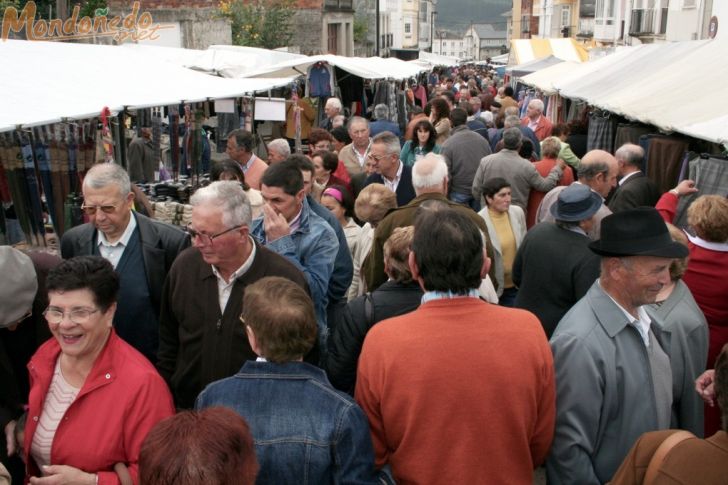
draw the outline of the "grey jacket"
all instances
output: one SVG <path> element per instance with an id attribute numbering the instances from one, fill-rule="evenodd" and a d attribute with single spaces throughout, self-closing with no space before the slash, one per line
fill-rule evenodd
<path id="1" fill-rule="evenodd" d="M 586 294 L 560 321 L 550 341 L 553 353 L 556 377 L 557 409 L 555 432 L 550 454 L 546 463 L 548 480 L 551 485 L 568 484 L 588 485 L 605 483 L 610 480 L 636 440 L 645 432 L 657 430 L 657 407 L 647 350 L 637 329 L 628 323 L 626 316 L 596 281 Z M 670 337 L 653 318 L 651 329 L 664 351 L 669 355 Z"/>
<path id="2" fill-rule="evenodd" d="M 557 165 L 551 170 L 546 178 L 542 177 L 532 163 L 520 157 L 517 151 L 504 149 L 499 152 L 485 157 L 481 160 L 472 184 L 472 195 L 477 200 L 481 200 L 483 186 L 486 180 L 496 177 L 501 177 L 511 184 L 512 196 L 512 203 L 526 210 L 531 187 L 546 193 L 556 186 L 562 175 L 562 169 Z"/>
<path id="3" fill-rule="evenodd" d="M 449 191 L 462 194 L 470 194 L 473 181 L 481 159 L 492 153 L 487 141 L 480 135 L 472 131 L 464 124 L 453 129 L 450 136 L 443 145 L 441 153 L 444 157 L 447 165 L 450 179 Z"/>
<path id="4" fill-rule="evenodd" d="M 672 293 L 661 305 L 649 305 L 648 312 L 664 322 L 664 329 L 671 333 L 670 357 L 673 380 L 673 399 L 671 428 L 687 430 L 700 437 L 704 434 L 704 408 L 703 401 L 694 389 L 694 381 L 705 370 L 708 353 L 708 340 L 709 334 L 707 322 L 686 284 L 682 280 L 678 280 Z"/>

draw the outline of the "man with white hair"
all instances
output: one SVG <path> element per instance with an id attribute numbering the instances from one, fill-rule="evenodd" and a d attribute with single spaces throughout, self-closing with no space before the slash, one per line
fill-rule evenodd
<path id="1" fill-rule="evenodd" d="M 287 140 L 282 138 L 278 138 L 273 140 L 267 144 L 268 156 L 268 164 L 270 165 L 281 162 L 287 158 L 291 153 L 290 145 Z"/>
<path id="2" fill-rule="evenodd" d="M 378 224 L 374 234 L 371 251 L 362 266 L 361 273 L 365 278 L 368 290 L 372 291 L 388 280 L 384 268 L 384 244 L 395 228 L 413 225 L 417 209 L 424 203 L 428 201 L 438 201 L 454 209 L 467 215 L 479 228 L 486 235 L 487 229 L 484 221 L 475 211 L 461 204 L 448 200 L 448 168 L 442 156 L 431 153 L 415 163 L 412 169 L 412 183 L 415 191 L 416 197 L 407 204 L 392 211 Z M 493 247 L 488 241 L 487 245 L 489 257 L 493 256 Z"/>
<path id="3" fill-rule="evenodd" d="M 324 106 L 324 111 L 327 118 L 322 122 L 324 123 L 320 126 L 328 131 L 333 130 L 333 121 L 335 117 L 341 114 L 343 107 L 340 99 L 333 97 L 328 98 Z"/>
<path id="4" fill-rule="evenodd" d="M 617 161 L 620 179 L 616 189 L 608 202 L 609 209 L 614 213 L 642 206 L 654 207 L 661 194 L 655 183 L 640 170 L 644 159 L 644 151 L 641 146 L 633 144 L 624 144 L 614 153 Z"/>
<path id="5" fill-rule="evenodd" d="M 93 166 L 86 174 L 82 188 L 84 199 L 82 209 L 90 222 L 67 230 L 61 240 L 61 254 L 64 259 L 80 256 L 94 255 L 103 257 L 111 263 L 121 277 L 117 309 L 114 319 L 114 325 L 119 336 L 147 357 L 153 363 L 157 357 L 160 310 L 165 278 L 178 254 L 190 245 L 190 241 L 184 232 L 173 226 L 146 217 L 133 210 L 134 198 L 129 177 L 123 168 L 113 162 Z"/>
<path id="6" fill-rule="evenodd" d="M 178 408 L 191 408 L 197 395 L 211 382 L 234 375 L 245 361 L 256 358 L 239 320 L 242 310 L 242 296 L 246 287 L 266 276 L 282 276 L 309 290 L 303 273 L 284 257 L 255 242 L 250 235 L 252 213 L 249 201 L 239 183 L 231 181 L 218 181 L 198 190 L 192 197 L 192 221 L 188 228 L 193 246 L 180 254 L 170 271 L 165 284 L 160 322 L 160 339 L 158 369 L 169 385 Z"/>
<path id="7" fill-rule="evenodd" d="M 544 106 L 543 100 L 538 99 L 533 99 L 528 104 L 526 116 L 522 118 L 521 123 L 522 126 L 526 126 L 533 130 L 539 141 L 542 141 L 550 136 L 552 132 L 552 122 L 543 116 Z"/>
<path id="8" fill-rule="evenodd" d="M 385 104 L 378 104 L 374 107 L 373 114 L 374 121 L 370 123 L 370 136 L 374 137 L 374 136 L 385 131 L 389 131 L 399 137 L 401 136 L 399 125 L 389 120 L 389 107 Z"/>

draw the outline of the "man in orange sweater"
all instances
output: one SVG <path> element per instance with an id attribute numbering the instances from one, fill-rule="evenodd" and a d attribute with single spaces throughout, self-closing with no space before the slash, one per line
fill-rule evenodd
<path id="1" fill-rule="evenodd" d="M 411 313 L 379 323 L 368 332 L 360 357 L 355 398 L 368 416 L 378 467 L 389 464 L 397 483 L 437 485 L 459 483 L 531 485 L 533 478 L 533 469 L 544 461 L 553 436 L 555 413 L 555 388 L 552 356 L 544 333 L 537 318 L 529 312 L 492 305 L 479 299 L 477 289 L 491 264 L 484 252 L 482 236 L 474 223 L 465 215 L 450 209 L 429 207 L 416 217 L 414 238 L 409 263 L 414 278 L 425 291 L 420 308 Z"/>

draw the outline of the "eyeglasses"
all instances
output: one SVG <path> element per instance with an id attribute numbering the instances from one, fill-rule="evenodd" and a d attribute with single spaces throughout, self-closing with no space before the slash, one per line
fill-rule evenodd
<path id="1" fill-rule="evenodd" d="M 225 230 L 216 234 L 210 235 L 194 230 L 190 226 L 186 226 L 185 230 L 188 235 L 194 240 L 194 238 L 199 237 L 205 245 L 212 245 L 215 239 L 226 234 L 231 232 L 244 226 L 245 225 L 238 225 Z"/>
<path id="2" fill-rule="evenodd" d="M 329 143 L 321 143 L 314 145 L 315 150 L 329 150 L 331 146 Z"/>
<path id="3" fill-rule="evenodd" d="M 78 308 L 66 313 L 71 321 L 76 324 L 83 324 L 87 323 L 91 315 L 99 311 L 98 309 L 92 309 Z M 54 325 L 59 324 L 63 321 L 63 319 L 66 314 L 65 312 L 50 308 L 47 308 L 43 313 L 44 316 L 49 323 Z"/>
<path id="4" fill-rule="evenodd" d="M 377 156 L 370 153 L 369 155 L 368 153 L 368 158 L 371 160 L 373 160 L 378 163 L 379 162 L 383 159 L 389 156 L 390 155 L 381 155 Z"/>
<path id="5" fill-rule="evenodd" d="M 117 208 L 117 205 L 87 205 L 85 204 L 80 207 L 86 215 L 95 215 L 99 209 L 106 214 L 111 214 L 115 212 Z"/>

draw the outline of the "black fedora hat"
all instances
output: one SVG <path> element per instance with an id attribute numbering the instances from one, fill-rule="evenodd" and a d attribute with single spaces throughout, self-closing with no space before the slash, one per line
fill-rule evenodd
<path id="1" fill-rule="evenodd" d="M 655 208 L 649 207 L 641 207 L 612 214 L 604 218 L 601 223 L 601 239 L 590 243 L 589 247 L 594 252 L 602 256 L 614 257 L 627 256 L 650 256 L 670 258 L 683 258 L 688 256 L 688 248 L 681 244 L 672 240 L 665 223 Z"/>
<path id="2" fill-rule="evenodd" d="M 578 183 L 574 183 L 563 190 L 559 193 L 557 201 L 550 207 L 550 211 L 553 217 L 557 220 L 571 222 L 586 220 L 593 216 L 599 209 L 603 203 L 602 198 L 598 193 L 592 191 L 588 186 Z"/>

